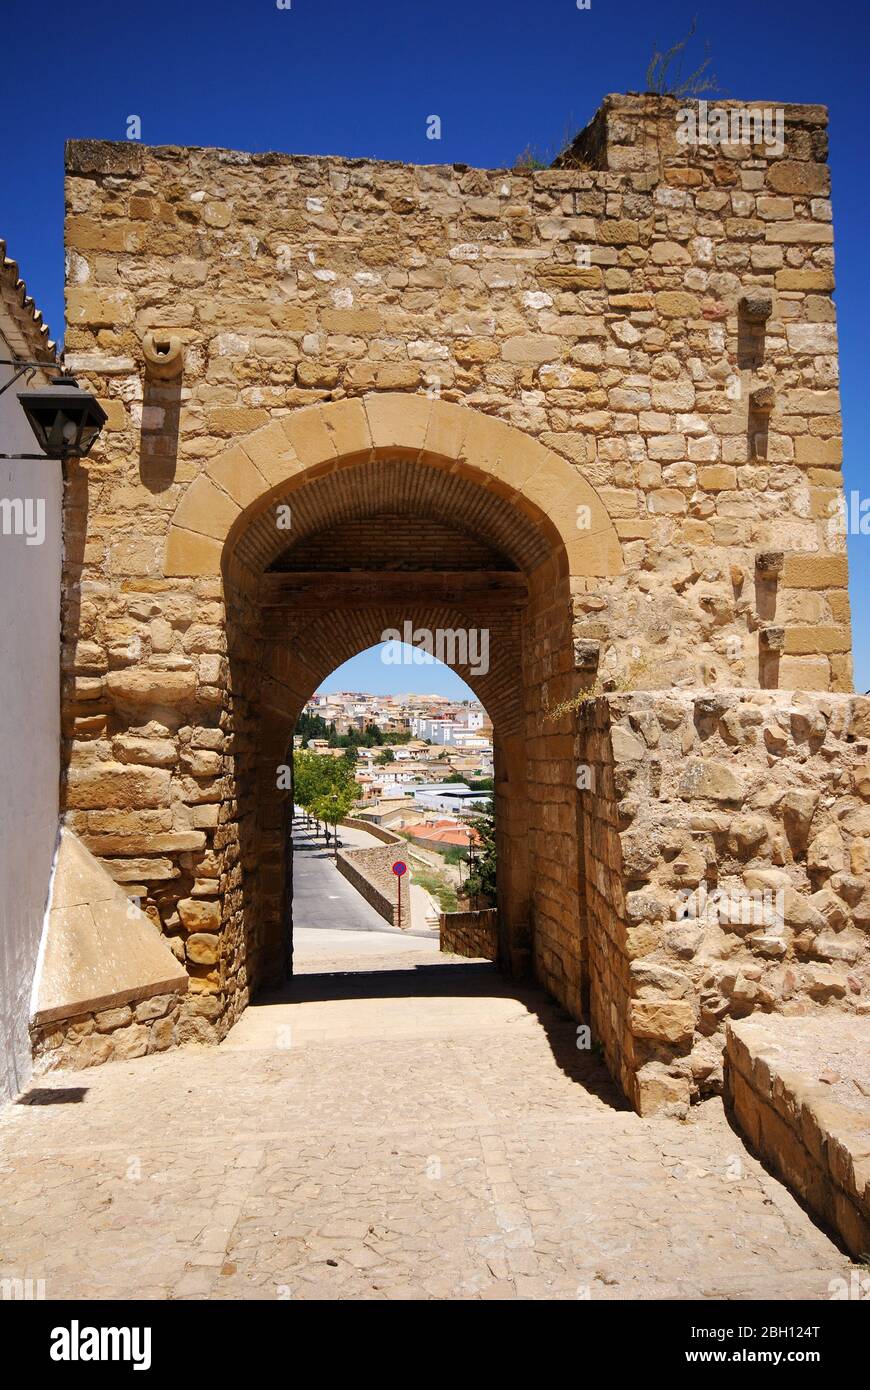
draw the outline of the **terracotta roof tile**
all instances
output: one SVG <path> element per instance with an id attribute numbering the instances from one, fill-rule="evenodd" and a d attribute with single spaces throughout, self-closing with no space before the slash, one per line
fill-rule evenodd
<path id="1" fill-rule="evenodd" d="M 45 360 L 48 365 L 57 360 L 57 345 L 50 339 L 48 326 L 43 320 L 41 311 L 37 308 L 32 297 L 27 292 L 26 284 L 20 275 L 18 263 L 7 255 L 6 242 L 0 237 L 0 298 L 15 319 L 25 343 L 27 344 L 26 355 L 34 359 Z"/>

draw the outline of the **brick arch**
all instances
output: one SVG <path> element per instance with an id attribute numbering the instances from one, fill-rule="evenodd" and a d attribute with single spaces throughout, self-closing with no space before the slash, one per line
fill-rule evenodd
<path id="1" fill-rule="evenodd" d="M 487 672 L 477 672 L 459 661 L 449 663 L 484 706 L 502 738 L 522 733 L 523 709 L 515 671 L 519 660 L 519 614 L 511 611 L 495 617 L 484 609 L 475 612 L 472 608 L 419 602 L 408 605 L 370 604 L 354 610 L 351 618 L 341 610 L 325 613 L 294 630 L 292 642 L 271 644 L 260 667 L 259 709 L 284 722 L 290 733 L 306 702 L 334 670 L 361 653 L 381 645 L 383 631 L 400 627 L 404 618 L 429 631 L 460 629 L 476 622 L 487 625 L 490 636 L 490 658 Z"/>
<path id="2" fill-rule="evenodd" d="M 542 527 L 494 490 L 423 455 L 416 457 L 361 458 L 310 480 L 305 486 L 281 490 L 264 510 L 253 509 L 243 514 L 247 524 L 228 543 L 225 571 L 231 558 L 258 574 L 275 567 L 299 568 L 295 555 L 306 540 L 332 556 L 335 565 L 356 554 L 353 537 L 347 537 L 346 550 L 335 544 L 343 523 L 350 521 L 376 523 L 385 516 L 391 520 L 370 530 L 376 545 L 364 545 L 373 568 L 389 568 L 392 562 L 404 564 L 398 554 L 406 528 L 416 523 L 433 535 L 437 533 L 462 569 L 476 539 L 489 549 L 478 561 L 484 569 L 493 563 L 531 573 L 561 546 L 556 537 L 546 535 Z M 292 527 L 285 531 L 276 527 L 277 505 L 283 502 L 289 504 Z M 441 563 L 436 552 L 426 547 L 420 553 L 421 565 L 427 549 L 430 563 Z M 413 551 L 404 560 L 412 569 L 418 566 Z M 457 548 L 457 532 L 465 536 Z"/>
<path id="3" fill-rule="evenodd" d="M 302 408 L 239 439 L 210 463 L 188 488 L 175 510 L 165 548 L 165 577 L 220 576 L 228 554 L 259 513 L 318 478 L 361 461 L 394 456 L 416 458 L 471 479 L 510 503 L 531 520 L 563 556 L 568 575 L 602 577 L 618 574 L 622 568 L 621 549 L 615 527 L 600 497 L 569 461 L 511 425 L 470 408 L 421 395 L 380 393 Z"/>

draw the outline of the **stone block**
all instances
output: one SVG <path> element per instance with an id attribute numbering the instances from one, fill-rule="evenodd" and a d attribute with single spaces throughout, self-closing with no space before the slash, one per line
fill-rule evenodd
<path id="1" fill-rule="evenodd" d="M 673 1044 L 686 1041 L 694 1033 L 695 1017 L 693 1004 L 683 1001 L 659 1001 L 631 1000 L 629 1008 L 629 1029 L 634 1036 Z"/>

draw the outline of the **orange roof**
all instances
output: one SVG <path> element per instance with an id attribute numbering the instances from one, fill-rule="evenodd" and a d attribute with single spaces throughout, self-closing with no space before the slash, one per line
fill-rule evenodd
<path id="1" fill-rule="evenodd" d="M 411 827 L 406 827 L 404 833 L 413 839 L 425 840 L 455 847 L 467 848 L 471 842 L 469 832 L 466 828 L 449 825 L 439 825 L 419 825 Z"/>

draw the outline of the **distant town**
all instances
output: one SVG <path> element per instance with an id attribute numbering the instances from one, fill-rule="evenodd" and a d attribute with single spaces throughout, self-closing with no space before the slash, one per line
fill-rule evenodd
<path id="1" fill-rule="evenodd" d="M 491 808 L 493 781 L 492 723 L 481 704 L 473 699 L 458 701 L 439 694 L 376 695 L 355 691 L 314 694 L 300 717 L 293 743 L 325 757 L 342 757 L 352 748 L 356 756 L 355 778 L 361 789 L 354 815 L 405 835 L 420 851 L 466 853 L 477 837 L 469 822 Z"/>

